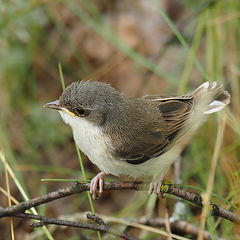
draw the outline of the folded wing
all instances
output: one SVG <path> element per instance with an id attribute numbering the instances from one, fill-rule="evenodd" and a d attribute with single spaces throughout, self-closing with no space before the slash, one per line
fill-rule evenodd
<path id="1" fill-rule="evenodd" d="M 176 143 L 186 132 L 185 126 L 191 121 L 190 117 L 191 109 L 193 105 L 193 96 L 171 97 L 149 96 L 144 96 L 145 100 L 147 100 L 152 107 L 156 108 L 156 111 L 159 111 L 161 118 L 160 124 L 150 131 L 146 132 L 144 136 L 140 136 L 141 142 L 132 147 L 130 152 L 120 152 L 119 154 L 120 158 L 132 164 L 139 164 L 143 163 L 152 158 L 157 157 L 164 153 Z"/>

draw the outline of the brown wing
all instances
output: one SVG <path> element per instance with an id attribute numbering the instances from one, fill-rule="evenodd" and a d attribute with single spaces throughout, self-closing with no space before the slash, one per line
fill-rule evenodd
<path id="1" fill-rule="evenodd" d="M 129 153 L 125 153 L 123 152 L 120 154 L 121 158 L 132 164 L 139 164 L 143 163 L 152 158 L 157 157 L 164 153 L 173 146 L 177 139 L 182 137 L 186 131 L 181 131 L 184 127 L 190 120 L 190 116 L 192 105 L 193 105 L 192 96 L 174 97 L 147 96 L 146 96 L 145 99 L 148 100 L 151 105 L 152 106 L 156 107 L 159 112 L 160 110 L 161 119 L 160 124 L 156 128 L 151 131 L 145 131 L 149 133 L 144 135 L 146 136 L 141 136 L 141 143 L 133 147 Z"/>

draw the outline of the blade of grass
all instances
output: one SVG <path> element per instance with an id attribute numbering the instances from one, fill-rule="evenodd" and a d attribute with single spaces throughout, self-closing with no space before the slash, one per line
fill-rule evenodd
<path id="1" fill-rule="evenodd" d="M 158 198 L 157 195 L 153 194 L 151 194 L 147 202 L 146 207 L 145 213 L 144 216 L 148 217 L 146 218 L 151 218 L 154 214 L 156 212 L 154 212 Z M 146 233 L 148 233 L 144 230 L 143 229 L 140 233 L 140 238 L 143 239 L 141 238 L 146 237 Z"/>
<path id="2" fill-rule="evenodd" d="M 187 85 L 190 78 L 190 75 L 192 71 L 194 63 L 191 53 L 192 53 L 195 55 L 200 45 L 202 36 L 204 31 L 204 16 L 201 14 L 198 19 L 198 22 L 194 36 L 191 48 L 186 61 L 184 69 L 182 75 L 180 79 L 179 90 L 178 89 L 179 94 L 181 94 L 185 93 L 187 89 Z"/>
<path id="3" fill-rule="evenodd" d="M 209 26 L 208 23 L 212 19 L 216 16 L 220 14 L 221 14 L 221 8 L 219 8 L 219 4 L 216 4 L 214 7 L 210 8 L 206 11 L 207 15 L 205 19 L 205 24 L 207 33 L 206 36 L 207 40 L 209 44 L 206 48 L 207 54 L 209 49 L 210 49 L 209 54 L 209 61 L 207 65 L 208 69 L 208 73 L 214 81 L 221 81 L 223 77 L 223 73 L 222 71 L 223 67 L 222 60 L 222 49 L 223 51 L 222 44 L 223 38 L 221 35 L 221 26 Z M 213 218 L 206 218 L 206 227 L 212 235 L 216 235 L 217 234 L 215 222 Z M 206 195 L 212 193 L 208 191 L 207 191 Z M 218 176 L 213 176 L 216 180 Z M 213 184 L 210 181 L 210 185 Z M 200 226 L 202 222 L 200 220 Z M 216 173 L 213 175 L 217 175 L 218 174 Z M 209 183 L 209 178 L 208 180 L 208 185 Z M 210 179 L 210 175 L 209 173 L 209 177 Z M 210 201 L 210 197 L 209 195 L 209 199 Z M 204 214 L 204 212 L 201 213 Z M 210 187 L 212 186 L 207 186 Z"/>
<path id="4" fill-rule="evenodd" d="M 224 72 L 224 60 L 223 56 L 224 52 L 224 42 L 223 38 L 224 34 L 224 30 L 223 26 L 219 25 L 216 25 L 214 30 L 215 30 L 214 34 L 216 46 L 216 51 L 215 49 L 216 54 L 215 55 L 216 67 L 215 80 L 219 81 L 223 81 L 224 77 L 225 79 Z M 217 9 L 216 13 L 217 15 L 221 15 L 221 7 L 218 7 L 221 5 L 216 5 Z"/>
<path id="5" fill-rule="evenodd" d="M 8 163 L 5 157 L 5 156 L 1 150 L 0 151 L 0 158 L 2 162 L 6 168 L 6 169 L 16 185 L 18 189 L 26 202 L 27 200 L 28 202 L 29 198 L 24 190 L 21 185 L 16 176 L 14 172 Z M 49 240 L 54 240 L 54 239 L 51 235 L 47 228 L 45 226 L 42 228 L 46 236 Z M 35 208 L 31 208 L 32 213 L 37 215 L 38 213 Z"/>
<path id="6" fill-rule="evenodd" d="M 219 127 L 216 139 L 216 142 L 212 159 L 210 169 L 207 185 L 207 188 L 206 193 L 203 198 L 203 207 L 201 216 L 200 221 L 200 231 L 198 236 L 198 240 L 202 240 L 204 236 L 203 234 L 204 232 L 205 224 L 209 210 L 210 206 L 209 204 L 210 198 L 212 192 L 214 181 L 215 173 L 221 147 L 222 142 L 223 134 L 225 127 L 226 120 L 226 116 L 224 115 L 220 124 Z"/>
<path id="7" fill-rule="evenodd" d="M 7 127 L 5 126 L 0 125 L 0 138 L 1 142 L 0 144 L 0 148 L 4 149 L 4 153 L 6 157 L 7 156 L 9 164 L 12 166 L 17 166 L 18 164 L 11 147 L 10 143 L 9 134 L 7 130 L 6 132 Z M 20 185 L 21 185 L 23 190 L 24 190 L 27 195 L 29 194 L 27 190 L 27 188 L 24 182 L 23 175 L 21 172 L 22 171 L 15 171 L 15 174 L 18 180 Z"/>
<path id="8" fill-rule="evenodd" d="M 104 221 L 108 222 L 124 224 L 125 225 L 130 226 L 147 231 L 154 233 L 156 233 L 160 235 L 167 236 L 167 237 L 170 236 L 175 239 L 182 240 L 189 240 L 189 238 L 182 237 L 178 235 L 174 234 L 169 234 L 165 231 L 161 230 L 158 229 L 153 227 L 147 226 L 143 224 L 131 222 L 130 220 L 108 216 L 100 215 L 98 213 L 98 216 L 102 218 Z"/>
<path id="9" fill-rule="evenodd" d="M 58 63 L 58 70 L 59 72 L 61 85 L 63 90 L 65 90 L 65 84 L 63 74 L 62 67 L 61 63 Z"/>
<path id="10" fill-rule="evenodd" d="M 83 182 L 86 183 L 87 181 L 87 183 L 91 181 L 89 180 L 75 179 L 41 179 L 42 182 L 77 182 L 75 181 L 79 182 Z"/>
<path id="11" fill-rule="evenodd" d="M 14 204 L 18 204 L 20 202 L 18 201 L 11 195 L 9 196 L 7 191 L 0 186 L 0 192 L 4 194 L 5 196 L 10 198 L 10 199 Z"/>
<path id="12" fill-rule="evenodd" d="M 228 123 L 234 131 L 236 133 L 239 135 L 240 135 L 240 123 L 239 121 L 233 113 L 227 108 L 226 113 L 227 111 Z"/>
<path id="13" fill-rule="evenodd" d="M 157 6 L 161 15 L 166 22 L 175 34 L 177 38 L 184 48 L 189 54 L 189 57 L 191 57 L 196 66 L 204 78 L 208 81 L 210 81 L 211 80 L 204 69 L 201 65 L 197 59 L 196 55 L 194 53 L 190 48 L 189 45 L 182 35 L 178 30 L 175 25 L 168 16 L 165 12 L 160 5 L 160 1 L 159 0 L 155 0 Z"/>
<path id="14" fill-rule="evenodd" d="M 206 49 L 207 47 L 206 54 L 206 69 L 210 77 L 210 78 L 214 79 L 214 60 L 215 62 L 214 55 L 214 44 L 215 44 L 213 40 L 213 27 L 207 27 L 206 30 Z M 208 22 L 211 17 L 212 12 L 211 12 L 209 8 L 205 13 L 205 22 Z"/>
<path id="15" fill-rule="evenodd" d="M 11 195 L 10 191 L 9 178 L 7 169 L 5 165 L 4 164 L 5 176 L 6 185 L 7 191 L 8 205 L 10 208 L 11 204 Z M 14 240 L 15 240 L 14 228 L 13 221 L 14 220 L 10 219 L 10 223 L 11 239 Z"/>
<path id="16" fill-rule="evenodd" d="M 86 182 L 87 178 L 86 173 L 84 167 L 83 162 L 80 151 L 78 147 L 75 142 L 75 146 L 79 162 L 83 178 L 83 180 L 85 180 Z M 64 91 L 65 89 L 65 85 L 63 73 L 61 63 L 59 63 L 58 66 L 59 72 L 62 88 Z M 93 203 L 92 198 L 89 191 L 87 191 L 87 195 L 90 207 L 92 213 L 95 214 L 95 211 Z M 99 240 L 102 240 L 101 235 L 102 234 L 98 231 L 97 233 L 98 237 Z"/>
<path id="17" fill-rule="evenodd" d="M 83 180 L 87 181 L 87 177 L 85 171 L 82 159 L 80 151 L 76 144 L 75 145 L 76 149 L 80 165 L 81 171 L 82 171 L 83 179 Z M 92 198 L 89 191 L 87 193 L 88 199 L 92 213 L 93 213 L 94 215 L 95 211 L 93 203 Z"/>

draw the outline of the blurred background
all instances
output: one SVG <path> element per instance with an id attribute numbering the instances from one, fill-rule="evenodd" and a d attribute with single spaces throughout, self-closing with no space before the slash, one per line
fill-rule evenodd
<path id="1" fill-rule="evenodd" d="M 194 185 L 199 193 L 206 189 L 217 132 L 220 120 L 219 116 L 226 115 L 226 124 L 220 156 L 216 169 L 212 200 L 220 205 L 238 214 L 240 205 L 239 177 L 240 113 L 239 102 L 240 90 L 239 84 L 240 76 L 240 0 L 234 0 L 137 0 L 123 0 L 119 1 L 97 0 L 92 1 L 82 0 L 61 1 L 49 0 L 10 0 L 0 2 L 0 182 L 0 206 L 8 206 L 8 200 L 6 190 L 10 189 L 11 194 L 19 202 L 71 184 L 64 182 L 41 182 L 41 179 L 63 179 L 82 178 L 71 129 L 64 124 L 57 113 L 41 108 L 44 103 L 57 99 L 62 91 L 58 67 L 61 63 L 66 86 L 76 80 L 88 79 L 102 81 L 110 84 L 131 98 L 149 94 L 182 94 L 192 90 L 206 80 L 222 82 L 232 96 L 231 104 L 224 113 L 212 115 L 195 135 L 182 157 L 183 164 L 179 174 L 182 185 Z M 159 201 L 154 196 L 150 197 L 144 192 L 109 191 L 104 193 L 102 198 L 93 202 L 97 213 L 118 218 L 163 217 L 166 209 L 170 217 L 175 212 L 174 207 L 177 200 L 172 197 Z M 85 193 L 59 200 L 37 208 L 39 213 L 51 217 L 73 216 L 90 209 L 87 194 Z M 207 217 L 206 230 L 213 234 L 227 239 L 240 239 L 236 226 L 222 219 Z M 12 231 L 17 239 L 52 239 L 42 230 L 32 230 L 25 220 L 14 219 Z M 96 233 L 84 230 L 65 228 L 49 228 L 53 239 L 97 239 Z M 199 227 L 200 209 L 186 202 L 181 218 Z M 166 237 L 140 229 L 130 229 L 130 233 L 143 239 L 166 239 Z M 0 222 L 0 239 L 11 239 L 11 221 L 3 218 Z M 88 179 L 95 175 L 99 170 L 82 155 Z M 171 170 L 167 178 L 176 183 L 174 175 Z M 124 224 L 112 224 L 117 229 L 124 230 Z M 115 239 L 111 236 L 105 235 L 103 239 Z"/>

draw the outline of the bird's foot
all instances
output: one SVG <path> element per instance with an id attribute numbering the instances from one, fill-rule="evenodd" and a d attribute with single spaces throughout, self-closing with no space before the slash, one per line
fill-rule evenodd
<path id="1" fill-rule="evenodd" d="M 148 192 L 149 195 L 153 193 L 156 193 L 159 198 L 162 198 L 163 196 L 162 192 L 161 191 L 161 186 L 163 181 L 163 177 L 159 177 L 161 178 L 156 179 L 150 183 L 149 189 Z"/>
<path id="2" fill-rule="evenodd" d="M 104 177 L 108 175 L 103 172 L 98 173 L 91 181 L 90 184 L 90 193 L 92 194 L 92 198 L 95 200 L 101 197 L 101 196 L 103 192 L 103 182 L 104 184 L 103 179 Z"/>

